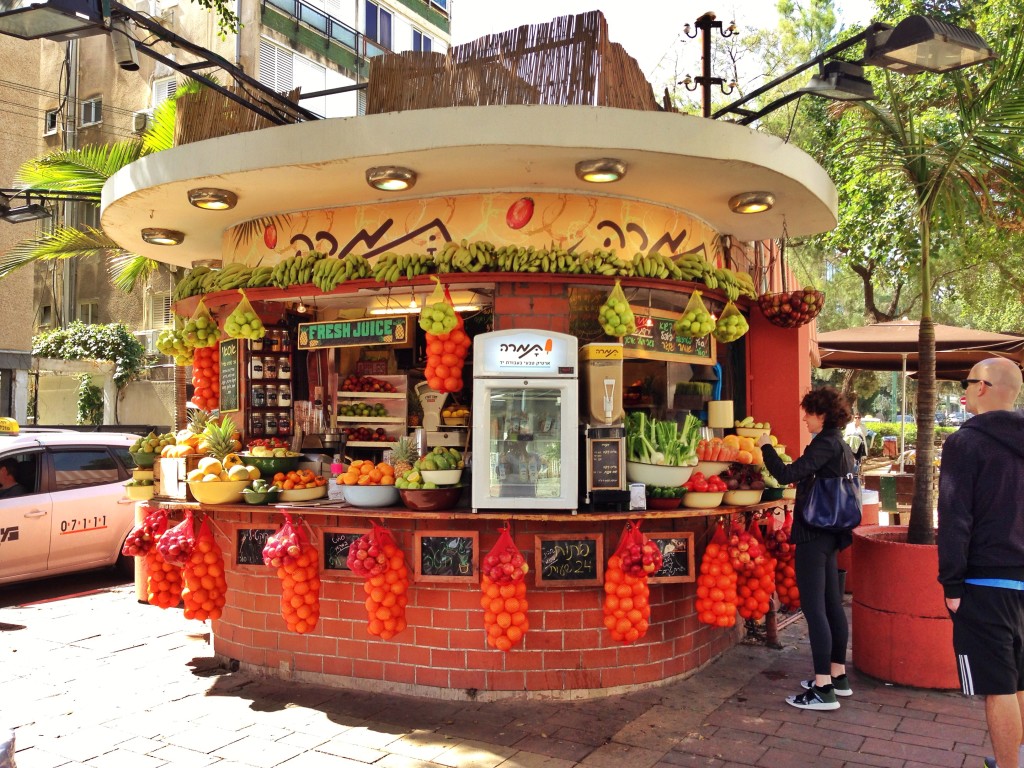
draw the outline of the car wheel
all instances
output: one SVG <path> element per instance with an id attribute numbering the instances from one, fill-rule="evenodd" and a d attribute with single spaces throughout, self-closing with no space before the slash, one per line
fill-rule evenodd
<path id="1" fill-rule="evenodd" d="M 117 574 L 127 579 L 134 579 L 135 571 L 135 556 L 120 554 L 113 568 Z"/>

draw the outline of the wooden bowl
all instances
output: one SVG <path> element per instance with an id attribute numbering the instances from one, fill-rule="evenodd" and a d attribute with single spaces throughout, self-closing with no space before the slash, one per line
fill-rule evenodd
<path id="1" fill-rule="evenodd" d="M 462 493 L 462 486 L 452 486 L 436 489 L 399 489 L 401 500 L 405 506 L 414 511 L 439 511 L 453 509 L 456 505 Z"/>

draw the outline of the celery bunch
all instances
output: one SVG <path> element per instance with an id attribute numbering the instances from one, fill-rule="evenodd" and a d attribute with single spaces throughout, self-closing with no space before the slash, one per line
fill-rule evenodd
<path id="1" fill-rule="evenodd" d="M 696 448 L 700 438 L 701 421 L 689 413 L 681 425 L 675 421 L 661 420 L 649 417 L 644 412 L 634 411 L 626 415 L 626 452 L 628 461 L 650 464 L 672 466 L 688 466 L 697 464 Z"/>

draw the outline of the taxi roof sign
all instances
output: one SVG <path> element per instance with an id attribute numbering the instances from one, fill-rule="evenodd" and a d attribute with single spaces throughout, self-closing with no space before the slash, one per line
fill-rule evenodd
<path id="1" fill-rule="evenodd" d="M 4 417 L 0 417 L 0 435 L 4 434 L 15 435 L 19 433 L 19 425 L 15 419 Z"/>

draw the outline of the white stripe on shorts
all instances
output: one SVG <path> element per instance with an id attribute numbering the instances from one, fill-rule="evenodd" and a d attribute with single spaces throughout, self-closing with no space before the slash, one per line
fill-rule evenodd
<path id="1" fill-rule="evenodd" d="M 958 655 L 957 657 L 959 668 L 962 691 L 963 695 L 974 695 L 974 689 L 969 660 L 968 655 Z"/>

